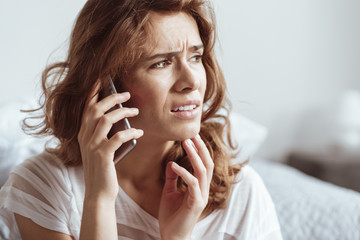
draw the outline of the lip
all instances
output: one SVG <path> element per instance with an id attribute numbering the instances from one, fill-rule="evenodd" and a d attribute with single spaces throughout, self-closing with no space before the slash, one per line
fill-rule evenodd
<path id="1" fill-rule="evenodd" d="M 179 104 L 174 105 L 171 109 L 171 113 L 178 118 L 188 120 L 196 118 L 200 112 L 200 101 L 198 100 L 189 100 L 191 101 L 186 101 Z M 196 106 L 194 109 L 190 110 L 176 111 L 175 113 L 175 110 L 182 106 L 186 106 L 188 105 L 194 105 Z"/>

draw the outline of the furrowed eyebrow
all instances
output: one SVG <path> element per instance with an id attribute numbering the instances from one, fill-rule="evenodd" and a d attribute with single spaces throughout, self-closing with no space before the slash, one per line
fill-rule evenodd
<path id="1" fill-rule="evenodd" d="M 182 51 L 175 51 L 173 52 L 161 53 L 153 55 L 145 59 L 145 61 L 149 61 L 153 60 L 157 58 L 171 58 L 179 54 Z M 196 51 L 204 48 L 203 44 L 198 44 L 200 45 L 195 45 L 188 48 L 189 51 Z"/>
<path id="2" fill-rule="evenodd" d="M 189 50 L 195 51 L 201 49 L 205 48 L 204 47 L 204 45 L 202 44 L 198 45 L 195 45 L 190 47 Z"/>

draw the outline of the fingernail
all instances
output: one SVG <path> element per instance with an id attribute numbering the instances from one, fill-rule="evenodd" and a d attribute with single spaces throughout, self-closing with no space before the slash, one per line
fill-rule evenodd
<path id="1" fill-rule="evenodd" d="M 132 108 L 129 110 L 133 113 L 137 113 L 135 114 L 139 113 L 139 109 L 137 108 Z"/>
<path id="2" fill-rule="evenodd" d="M 140 129 L 137 129 L 137 134 L 141 135 L 140 136 L 144 134 L 144 131 Z"/>
<path id="3" fill-rule="evenodd" d="M 176 162 L 172 161 L 170 167 L 173 168 L 179 168 L 179 166 Z"/>
<path id="4" fill-rule="evenodd" d="M 195 145 L 192 141 L 193 140 L 188 139 L 186 140 L 188 145 L 191 146 L 197 151 L 197 149 Z"/>

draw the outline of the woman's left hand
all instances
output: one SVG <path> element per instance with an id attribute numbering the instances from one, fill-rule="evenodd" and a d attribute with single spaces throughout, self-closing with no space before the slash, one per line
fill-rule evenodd
<path id="1" fill-rule="evenodd" d="M 185 169 L 174 162 L 168 162 L 166 169 L 166 178 L 161 199 L 159 213 L 159 222 L 162 239 L 190 239 L 192 230 L 199 219 L 208 202 L 210 183 L 213 175 L 214 163 L 205 144 L 198 134 L 195 138 L 186 140 L 182 142 L 184 148 L 186 152 L 194 170 L 193 175 Z M 179 175 L 188 186 L 186 193 L 180 193 L 177 189 L 177 183 Z"/>

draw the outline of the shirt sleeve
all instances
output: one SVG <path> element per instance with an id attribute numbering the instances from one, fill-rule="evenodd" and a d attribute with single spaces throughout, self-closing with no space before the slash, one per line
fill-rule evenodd
<path id="1" fill-rule="evenodd" d="M 69 190 L 70 186 L 67 175 L 66 169 L 59 160 L 49 154 L 43 153 L 43 154 L 27 160 L 14 169 L 5 185 L 1 188 L 0 195 L 0 215 L 10 231 L 18 232 L 14 215 L 15 213 L 31 219 L 35 223 L 45 228 L 55 231 L 70 234 L 68 225 L 69 215 L 69 203 L 71 199 L 71 195 Z"/>

